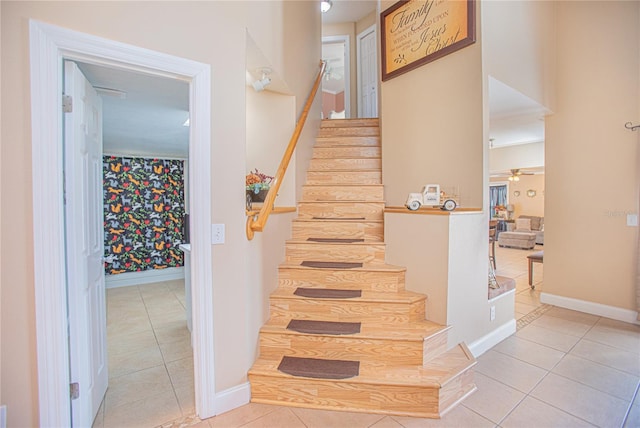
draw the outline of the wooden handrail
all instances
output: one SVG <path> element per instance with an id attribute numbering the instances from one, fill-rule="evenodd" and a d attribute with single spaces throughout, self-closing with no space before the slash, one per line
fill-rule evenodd
<path id="1" fill-rule="evenodd" d="M 309 111 L 314 100 L 321 83 L 326 66 L 326 62 L 320 61 L 320 69 L 305 105 L 293 133 L 274 178 L 272 181 L 263 205 L 258 214 L 248 216 L 246 226 L 246 232 L 248 240 L 252 240 L 256 231 L 262 232 L 269 216 L 273 211 L 275 199 L 291 158 L 294 152 L 299 138 L 306 121 Z"/>

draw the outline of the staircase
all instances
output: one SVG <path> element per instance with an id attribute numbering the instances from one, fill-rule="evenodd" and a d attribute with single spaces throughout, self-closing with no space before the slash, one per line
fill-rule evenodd
<path id="1" fill-rule="evenodd" d="M 448 327 L 425 320 L 426 296 L 404 290 L 405 268 L 386 264 L 383 220 L 384 200 L 381 179 L 381 153 L 378 119 L 323 120 L 314 151 L 290 241 L 286 245 L 286 261 L 279 266 L 279 286 L 270 297 L 270 318 L 260 331 L 260 355 L 249 373 L 253 402 L 324 409 L 438 418 L 475 390 L 472 367 L 476 361 L 463 343 L 447 350 Z"/>

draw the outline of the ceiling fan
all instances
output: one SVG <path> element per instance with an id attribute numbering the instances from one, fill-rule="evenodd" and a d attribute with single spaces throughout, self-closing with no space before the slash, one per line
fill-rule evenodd
<path id="1" fill-rule="evenodd" d="M 534 173 L 533 172 L 529 172 L 523 171 L 520 169 L 511 169 L 510 171 L 511 173 L 508 178 L 509 181 L 519 181 L 521 175 L 534 175 Z"/>

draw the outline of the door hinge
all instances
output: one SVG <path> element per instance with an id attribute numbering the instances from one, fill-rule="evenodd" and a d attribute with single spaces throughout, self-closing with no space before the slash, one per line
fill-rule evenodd
<path id="1" fill-rule="evenodd" d="M 73 400 L 78 399 L 80 394 L 79 383 L 77 382 L 75 382 L 70 384 L 70 398 Z"/>
<path id="2" fill-rule="evenodd" d="M 63 112 L 68 113 L 74 112 L 73 111 L 73 99 L 71 96 L 67 95 L 63 95 L 62 105 L 63 109 Z"/>

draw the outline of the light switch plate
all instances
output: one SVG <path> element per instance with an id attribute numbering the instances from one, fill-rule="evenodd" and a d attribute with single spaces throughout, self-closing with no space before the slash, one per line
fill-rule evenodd
<path id="1" fill-rule="evenodd" d="M 636 214 L 627 214 L 627 226 L 638 226 L 638 215 Z"/>
<path id="2" fill-rule="evenodd" d="M 225 242 L 225 225 L 223 224 L 212 224 L 212 244 L 224 244 Z"/>

